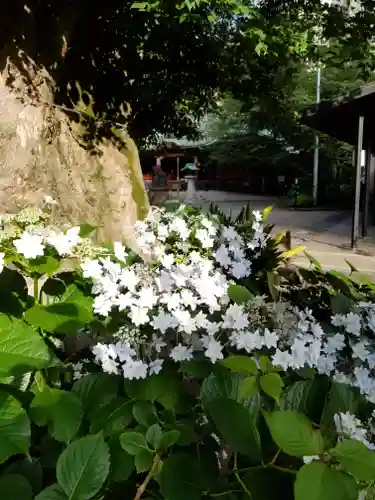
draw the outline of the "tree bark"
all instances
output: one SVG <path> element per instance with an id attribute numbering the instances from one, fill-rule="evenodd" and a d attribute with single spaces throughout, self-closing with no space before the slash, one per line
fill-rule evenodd
<path id="1" fill-rule="evenodd" d="M 38 11 L 26 5 L 18 22 L 22 29 L 18 34 L 11 33 L 4 42 L 0 55 L 0 213 L 12 212 L 26 206 L 41 206 L 46 195 L 52 196 L 58 203 L 53 215 L 53 222 L 60 225 L 88 222 L 98 227 L 98 238 L 102 241 L 122 239 L 134 244 L 132 227 L 136 220 L 145 216 L 148 210 L 148 200 L 145 192 L 137 148 L 131 138 L 123 131 L 114 130 L 108 137 L 95 144 L 94 149 L 86 149 L 81 138 L 84 130 L 81 124 L 70 119 L 69 114 L 55 104 L 54 97 L 58 76 L 62 70 L 69 41 L 69 34 L 74 25 L 74 15 L 78 16 L 80 2 L 76 0 L 73 11 L 71 2 L 66 3 L 69 9 L 58 15 L 58 33 L 54 32 L 54 42 L 50 41 L 51 47 L 40 45 L 36 36 L 39 27 L 37 23 Z M 10 0 L 16 4 L 20 8 L 19 0 Z"/>

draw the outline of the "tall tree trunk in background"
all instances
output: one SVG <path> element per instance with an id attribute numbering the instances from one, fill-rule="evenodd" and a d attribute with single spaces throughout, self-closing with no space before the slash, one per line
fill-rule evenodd
<path id="1" fill-rule="evenodd" d="M 51 196 L 59 203 L 54 215 L 54 222 L 60 224 L 75 224 L 86 221 L 97 226 L 100 240 L 126 239 L 131 244 L 133 234 L 132 227 L 137 218 L 142 218 L 148 211 L 148 200 L 144 188 L 137 148 L 131 138 L 124 132 L 115 134 L 97 144 L 94 153 L 82 145 L 82 125 L 69 119 L 68 114 L 55 104 L 54 97 L 59 75 L 64 69 L 64 58 L 69 46 L 69 36 L 83 7 L 84 0 L 62 0 L 63 10 L 53 19 L 40 20 L 44 14 L 41 0 L 29 0 L 28 5 L 18 0 L 9 0 L 3 19 L 7 21 L 4 31 L 0 31 L 0 213 L 11 212 L 25 206 L 39 206 L 47 194 Z M 47 33 L 41 28 L 49 23 L 51 27 Z"/>

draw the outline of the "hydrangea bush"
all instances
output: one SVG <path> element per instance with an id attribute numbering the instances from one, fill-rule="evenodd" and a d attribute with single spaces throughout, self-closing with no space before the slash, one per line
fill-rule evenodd
<path id="1" fill-rule="evenodd" d="M 97 248 L 89 237 L 94 228 L 87 225 L 62 230 L 48 226 L 48 214 L 28 211 L 2 218 L 0 236 L 0 498 L 14 497 L 20 500 L 140 500 L 196 500 L 220 497 L 229 500 L 349 500 L 370 498 L 375 476 L 375 286 L 353 268 L 349 277 L 334 272 L 324 273 L 314 259 L 310 269 L 296 269 L 288 260 L 294 251 L 282 251 L 266 220 L 270 210 L 261 213 L 245 208 L 236 220 L 230 220 L 214 208 L 206 215 L 190 207 L 155 208 L 136 227 L 138 253 L 118 242 Z"/>

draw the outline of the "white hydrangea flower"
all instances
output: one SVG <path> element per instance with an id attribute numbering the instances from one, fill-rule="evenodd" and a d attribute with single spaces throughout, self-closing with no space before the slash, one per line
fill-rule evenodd
<path id="1" fill-rule="evenodd" d="M 149 373 L 150 375 L 155 374 L 157 374 L 156 375 L 160 373 L 162 369 L 164 360 L 160 359 L 156 359 L 149 363 Z"/>
<path id="2" fill-rule="evenodd" d="M 66 233 L 60 232 L 61 233 L 53 232 L 47 239 L 47 243 L 54 247 L 60 256 L 71 255 L 73 248 L 77 246 L 83 239 L 79 236 L 80 231 L 80 227 L 71 227 Z"/>
<path id="3" fill-rule="evenodd" d="M 86 259 L 85 260 L 81 265 L 81 267 L 83 272 L 83 276 L 84 278 L 88 278 L 96 280 L 100 280 L 101 277 L 103 272 L 103 268 L 101 264 L 100 264 L 98 260 Z"/>
<path id="4" fill-rule="evenodd" d="M 122 366 L 124 378 L 131 380 L 136 379 L 143 379 L 147 377 L 148 371 L 148 365 L 139 360 L 129 360 Z"/>
<path id="5" fill-rule="evenodd" d="M 118 242 L 114 242 L 114 254 L 117 259 L 125 263 L 128 255 L 126 251 L 125 252 L 125 247 L 121 244 L 123 243 L 116 241 Z"/>
<path id="6" fill-rule="evenodd" d="M 19 239 L 13 240 L 13 244 L 16 248 L 18 252 L 23 255 L 27 259 L 34 259 L 40 256 L 44 256 L 44 249 L 43 238 L 38 235 L 29 233 L 28 231 L 25 231 Z"/>
<path id="7" fill-rule="evenodd" d="M 192 359 L 193 357 L 193 348 L 191 347 L 185 346 L 181 344 L 176 345 L 171 351 L 170 356 L 174 361 L 188 361 Z"/>
<path id="8" fill-rule="evenodd" d="M 219 342 L 216 340 L 211 336 L 206 336 L 202 338 L 203 345 L 205 348 L 205 356 L 209 358 L 212 363 L 216 363 L 217 360 L 220 360 L 224 358 L 223 352 L 222 351 L 224 346 Z"/>

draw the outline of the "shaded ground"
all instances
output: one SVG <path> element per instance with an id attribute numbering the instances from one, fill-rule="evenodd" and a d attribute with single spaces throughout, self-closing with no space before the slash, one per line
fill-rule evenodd
<path id="1" fill-rule="evenodd" d="M 358 250 L 354 252 L 350 249 L 351 227 L 352 217 L 351 213 L 346 211 L 302 210 L 296 210 L 286 207 L 281 200 L 275 198 L 240 194 L 216 191 L 198 192 L 198 199 L 194 202 L 207 210 L 211 203 L 218 205 L 225 213 L 234 215 L 238 214 L 244 204 L 250 202 L 254 209 L 261 210 L 268 206 L 273 205 L 273 210 L 270 216 L 270 222 L 275 225 L 275 233 L 287 229 L 292 232 L 292 246 L 302 245 L 327 269 L 335 269 L 348 272 L 349 268 L 346 261 L 350 262 L 361 271 L 375 279 L 375 227 L 371 232 L 370 237 L 360 243 Z M 309 261 L 301 254 L 295 260 L 301 265 L 307 265 Z"/>

